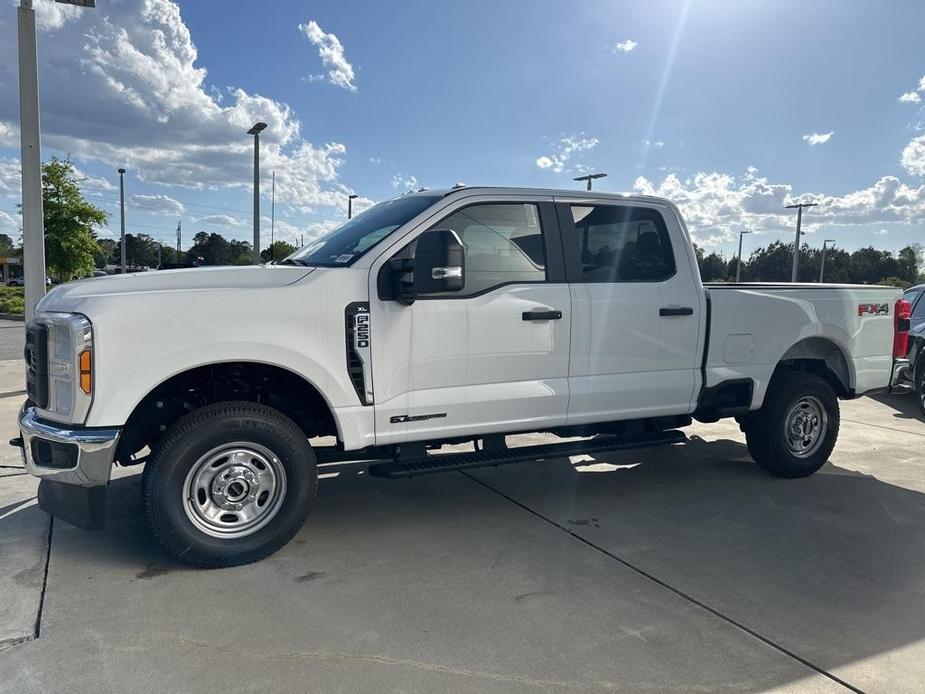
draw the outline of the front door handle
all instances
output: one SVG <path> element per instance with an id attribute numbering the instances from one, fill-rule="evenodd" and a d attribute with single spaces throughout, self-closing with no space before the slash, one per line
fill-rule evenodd
<path id="1" fill-rule="evenodd" d="M 659 314 L 661 317 L 676 316 L 688 316 L 693 315 L 693 308 L 689 307 L 664 307 L 659 309 Z"/>
<path id="2" fill-rule="evenodd" d="M 527 321 L 534 321 L 557 320 L 562 319 L 562 311 L 558 310 L 534 310 L 530 311 L 526 311 L 522 313 L 522 320 Z"/>

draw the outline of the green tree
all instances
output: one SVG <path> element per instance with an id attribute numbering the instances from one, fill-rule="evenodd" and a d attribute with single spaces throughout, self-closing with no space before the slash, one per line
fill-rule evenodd
<path id="1" fill-rule="evenodd" d="M 720 255 L 712 251 L 709 255 L 703 257 L 700 267 L 701 277 L 704 282 L 717 281 L 725 281 L 727 278 L 726 272 L 727 266 L 726 260 Z"/>
<path id="2" fill-rule="evenodd" d="M 899 250 L 898 257 L 898 263 L 900 270 L 900 277 L 907 282 L 915 283 L 922 269 L 923 246 L 919 243 L 913 243 Z"/>
<path id="3" fill-rule="evenodd" d="M 42 166 L 42 185 L 44 217 L 46 263 L 51 275 L 62 282 L 91 274 L 95 266 L 95 259 L 100 250 L 94 230 L 107 222 L 108 214 L 85 199 L 79 188 L 74 167 L 69 161 L 53 158 Z"/>
<path id="4" fill-rule="evenodd" d="M 7 257 L 16 255 L 18 250 L 13 240 L 9 235 L 0 233 L 0 256 Z"/>
<path id="5" fill-rule="evenodd" d="M 158 241 L 146 234 L 126 234 L 126 264 L 130 267 L 157 267 L 158 261 Z M 117 241 L 113 251 L 114 263 L 121 264 L 121 241 Z"/>
<path id="6" fill-rule="evenodd" d="M 793 245 L 784 243 L 780 241 L 775 241 L 765 247 L 754 249 L 743 269 L 748 269 L 743 274 L 747 276 L 749 281 L 772 282 L 789 281 L 791 276 L 793 256 Z"/>
<path id="7" fill-rule="evenodd" d="M 285 241 L 280 240 L 274 242 L 270 247 L 260 252 L 262 262 L 267 262 L 271 260 L 279 261 L 296 251 L 296 247 Z"/>
<path id="8" fill-rule="evenodd" d="M 95 266 L 100 269 L 104 268 L 108 264 L 112 264 L 116 262 L 114 259 L 116 250 L 118 243 L 116 240 L 109 238 L 96 239 L 100 251 L 94 254 L 94 258 Z"/>

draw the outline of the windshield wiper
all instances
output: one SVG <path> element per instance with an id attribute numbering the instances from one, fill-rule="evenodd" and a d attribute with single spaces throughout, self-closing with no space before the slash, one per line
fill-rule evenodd
<path id="1" fill-rule="evenodd" d="M 297 259 L 286 258 L 277 262 L 281 265 L 295 265 L 304 266 L 308 265 L 304 261 Z"/>

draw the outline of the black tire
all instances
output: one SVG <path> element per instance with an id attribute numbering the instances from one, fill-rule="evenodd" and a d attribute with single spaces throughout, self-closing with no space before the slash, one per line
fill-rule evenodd
<path id="1" fill-rule="evenodd" d="M 920 348 L 916 358 L 916 364 L 913 382 L 916 400 L 921 414 L 925 417 L 925 348 Z"/>
<path id="2" fill-rule="evenodd" d="M 317 473 L 315 456 L 303 432 L 288 417 L 269 407 L 249 402 L 232 401 L 213 404 L 194 411 L 179 419 L 158 441 L 143 473 L 142 492 L 145 514 L 156 538 L 168 551 L 183 562 L 202 568 L 216 568 L 243 565 L 265 558 L 287 544 L 303 524 L 317 494 Z M 209 521 L 195 520 L 201 515 L 194 510 L 196 493 L 189 495 L 190 477 L 199 469 L 208 474 L 220 464 L 207 465 L 202 461 L 208 455 L 220 456 L 224 448 L 247 451 L 249 444 L 255 450 L 268 452 L 272 461 L 273 509 L 259 509 L 259 483 L 253 487 L 257 499 L 246 506 L 264 515 L 263 526 L 240 532 L 251 532 L 243 537 L 213 536 L 195 524 Z M 228 474 L 246 474 L 245 468 L 238 466 Z M 261 466 L 260 459 L 251 458 L 249 462 Z M 236 518 L 234 511 L 220 516 Z M 227 455 L 222 466 L 232 465 Z M 230 503 L 226 497 L 220 497 L 223 503 Z"/>
<path id="3" fill-rule="evenodd" d="M 830 384 L 823 379 L 809 372 L 785 371 L 775 375 L 770 385 L 762 408 L 748 415 L 744 427 L 749 453 L 758 465 L 772 474 L 787 478 L 801 478 L 815 473 L 828 459 L 836 443 L 840 422 L 840 412 L 837 398 Z M 788 430 L 788 418 L 799 404 L 805 404 L 806 409 L 800 408 L 796 415 L 811 416 L 817 407 L 824 416 L 816 418 L 823 427 L 814 443 L 801 452 L 796 454 L 789 443 Z"/>

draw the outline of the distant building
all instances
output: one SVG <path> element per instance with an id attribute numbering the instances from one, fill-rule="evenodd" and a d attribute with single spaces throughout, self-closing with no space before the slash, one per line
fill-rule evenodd
<path id="1" fill-rule="evenodd" d="M 4 284 L 13 278 L 19 278 L 23 276 L 22 261 L 21 257 L 4 257 L 0 256 L 0 283 Z"/>

